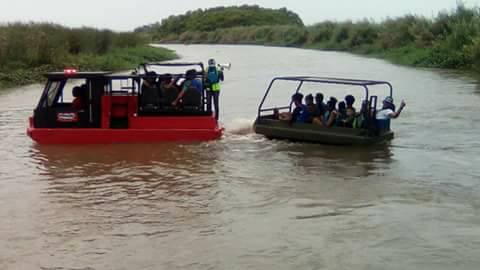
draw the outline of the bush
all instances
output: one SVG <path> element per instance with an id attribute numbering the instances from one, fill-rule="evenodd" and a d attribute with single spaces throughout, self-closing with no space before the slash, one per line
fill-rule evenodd
<path id="1" fill-rule="evenodd" d="M 304 27 L 297 15 L 285 9 L 280 11 L 284 16 L 292 16 L 288 20 L 283 17 L 282 22 L 272 25 L 274 21 L 267 22 L 263 17 L 256 15 L 271 11 L 254 7 L 217 8 L 209 10 L 196 10 L 180 16 L 174 16 L 151 27 L 142 27 L 140 31 L 150 31 L 156 40 L 172 42 L 197 43 L 261 44 L 266 45 L 296 46 L 332 50 L 340 50 L 385 57 L 397 63 L 420 66 L 448 68 L 475 68 L 480 69 L 480 40 L 480 12 L 478 8 L 467 8 L 460 4 L 456 9 L 450 12 L 443 12 L 433 19 L 411 15 L 395 18 L 389 18 L 382 22 L 378 23 L 366 20 L 358 22 L 336 22 L 328 21 Z M 217 27 L 211 29 L 212 24 Z"/>
<path id="2" fill-rule="evenodd" d="M 467 46 L 463 49 L 467 59 L 469 59 L 469 65 L 474 69 L 477 71 L 480 71 L 480 37 L 476 37 L 473 41 L 471 45 Z"/>
<path id="3" fill-rule="evenodd" d="M 35 67 L 45 65 L 61 65 L 72 55 L 88 54 L 97 55 L 104 55 L 116 48 L 131 48 L 146 44 L 149 40 L 144 35 L 132 33 L 117 33 L 107 30 L 99 30 L 91 28 L 81 28 L 73 29 L 67 28 L 54 24 L 43 23 L 39 24 L 30 23 L 26 24 L 22 23 L 12 23 L 14 24 L 0 25 L 0 68 L 5 70 L 22 68 Z"/>
<path id="4" fill-rule="evenodd" d="M 151 40 L 145 34 L 135 33 L 117 33 L 112 31 L 89 28 L 79 28 L 71 29 L 54 24 L 42 23 L 38 24 L 32 23 L 13 23 L 0 26 L 0 86 L 30 83 L 36 81 L 41 78 L 41 72 L 62 69 L 66 66 L 78 67 L 82 70 L 94 70 L 98 69 L 115 70 L 130 68 L 145 60 L 161 61 L 175 57 L 171 52 L 155 48 L 144 47 Z"/>
<path id="5" fill-rule="evenodd" d="M 288 25 L 303 26 L 303 22 L 297 14 L 284 8 L 278 9 L 268 9 L 257 6 L 242 5 L 244 6 L 220 7 L 212 8 L 203 10 L 199 9 L 194 11 L 190 11 L 182 15 L 176 16 L 171 16 L 161 21 L 162 22 L 136 28 L 135 32 L 146 32 L 155 33 L 156 36 L 166 36 L 170 34 L 181 34 L 185 32 L 211 32 L 220 29 L 224 29 L 236 27 L 261 26 L 270 25 Z"/>

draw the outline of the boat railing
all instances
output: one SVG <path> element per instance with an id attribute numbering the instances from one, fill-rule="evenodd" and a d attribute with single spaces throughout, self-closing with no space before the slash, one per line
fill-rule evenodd
<path id="1" fill-rule="evenodd" d="M 268 95 L 276 81 L 291 81 L 298 82 L 298 85 L 295 91 L 297 93 L 301 90 L 303 85 L 305 82 L 312 83 L 325 84 L 346 85 L 357 86 L 364 89 L 365 96 L 365 100 L 369 101 L 369 86 L 374 86 L 383 85 L 388 86 L 389 96 L 393 97 L 393 88 L 391 84 L 386 81 L 368 80 L 354 79 L 340 78 L 328 77 L 306 76 L 286 76 L 282 77 L 276 77 L 272 79 L 264 95 L 258 108 L 258 117 L 260 117 L 263 112 L 272 110 L 271 108 L 265 109 L 263 107 Z M 289 111 L 291 111 L 292 102 L 290 103 Z"/>
<path id="2" fill-rule="evenodd" d="M 290 106 L 285 106 L 281 107 L 275 107 L 262 109 L 259 111 L 264 112 L 265 112 L 277 110 L 281 110 L 290 109 Z"/>

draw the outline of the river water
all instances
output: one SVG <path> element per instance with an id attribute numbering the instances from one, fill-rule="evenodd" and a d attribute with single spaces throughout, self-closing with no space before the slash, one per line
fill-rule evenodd
<path id="1" fill-rule="evenodd" d="M 232 69 L 227 71 L 221 99 L 222 119 L 227 131 L 223 139 L 215 142 L 188 144 L 73 146 L 38 146 L 25 135 L 27 120 L 40 94 L 41 84 L 0 91 L 0 269 L 302 269 L 478 269 L 480 262 L 480 88 L 477 80 L 459 73 L 401 67 L 380 60 L 363 58 L 347 54 L 296 49 L 247 46 L 196 46 L 170 45 L 187 61 L 204 61 L 213 56 L 220 62 L 232 62 Z M 336 147 L 267 140 L 252 133 L 250 127 L 255 117 L 258 104 L 270 79 L 279 75 L 318 75 L 388 80 L 395 86 L 395 100 L 406 99 L 407 106 L 402 116 L 392 124 L 397 136 L 390 144 L 372 147 Z"/>

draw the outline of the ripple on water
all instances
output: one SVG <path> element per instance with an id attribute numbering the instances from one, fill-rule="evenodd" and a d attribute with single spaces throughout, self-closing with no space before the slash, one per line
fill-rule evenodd
<path id="1" fill-rule="evenodd" d="M 174 46 L 187 61 L 210 57 L 213 47 L 216 56 L 236 63 L 236 72 L 230 72 L 222 93 L 222 118 L 227 129 L 221 141 L 185 144 L 181 143 L 83 146 L 38 146 L 25 136 L 27 119 L 36 103 L 42 87 L 35 85 L 0 93 L 0 202 L 0 237 L 6 244 L 0 246 L 0 269 L 156 269 L 160 268 L 205 269 L 251 268 L 256 269 L 358 269 L 474 269 L 478 265 L 480 192 L 478 162 L 480 117 L 478 89 L 463 77 L 390 65 L 382 61 L 343 54 L 291 49 L 242 46 Z M 286 72 L 294 74 L 328 74 L 391 80 L 396 88 L 395 96 L 406 99 L 408 105 L 401 117 L 392 124 L 397 136 L 391 143 L 370 147 L 343 147 L 296 143 L 266 139 L 253 133 L 252 125 L 267 78 Z M 323 87 L 324 95 L 337 95 Z M 281 105 L 289 99 L 284 99 L 275 99 Z M 292 59 L 302 64 L 292 65 Z"/>

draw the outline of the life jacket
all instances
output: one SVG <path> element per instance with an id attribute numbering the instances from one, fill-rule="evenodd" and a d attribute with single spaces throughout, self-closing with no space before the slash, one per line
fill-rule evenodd
<path id="1" fill-rule="evenodd" d="M 364 128 L 365 117 L 364 114 L 360 114 L 356 116 L 355 117 L 352 124 L 353 128 Z"/>
<path id="2" fill-rule="evenodd" d="M 219 79 L 220 81 L 219 74 L 219 73 L 216 67 L 210 67 L 208 68 L 207 77 L 208 82 L 210 85 L 210 87 L 212 91 L 220 91 L 220 86 Z"/>

